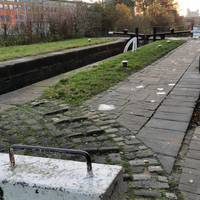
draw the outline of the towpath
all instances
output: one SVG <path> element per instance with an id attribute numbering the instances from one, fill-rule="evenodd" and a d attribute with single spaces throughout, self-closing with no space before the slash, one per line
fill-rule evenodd
<path id="1" fill-rule="evenodd" d="M 129 199 L 180 199 L 178 191 L 188 194 L 188 190 L 190 190 L 190 197 L 186 197 L 187 200 L 198 199 L 199 195 L 200 181 L 195 182 L 192 190 L 188 189 L 188 184 L 184 184 L 188 179 L 188 173 L 183 171 L 178 190 L 173 184 L 173 168 L 178 156 L 188 129 L 193 112 L 200 93 L 200 77 L 198 69 L 198 59 L 200 51 L 200 40 L 189 40 L 183 45 L 156 62 L 142 70 L 132 75 L 124 81 L 88 101 L 82 106 L 77 108 L 71 107 L 59 101 L 42 100 L 34 99 L 39 96 L 43 90 L 52 80 L 0 96 L 0 107 L 2 111 L 0 115 L 0 132 L 1 136 L 0 147 L 0 151 L 5 152 L 9 143 L 20 143 L 34 145 L 52 146 L 85 149 L 91 153 L 95 162 L 123 165 L 125 169 L 124 178 L 128 183 L 129 188 L 127 194 Z M 200 154 L 195 154 L 192 159 L 187 158 L 185 170 L 189 162 L 197 168 L 199 164 L 200 157 L 195 157 Z M 195 148 L 199 145 L 195 143 L 196 135 L 192 144 Z M 193 170 L 194 174 L 200 174 L 197 170 Z M 61 77 L 55 78 L 56 82 Z M 15 107 L 8 110 L 6 110 L 11 107 Z"/>

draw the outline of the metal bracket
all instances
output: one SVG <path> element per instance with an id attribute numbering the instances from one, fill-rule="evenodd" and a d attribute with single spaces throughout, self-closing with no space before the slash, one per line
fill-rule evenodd
<path id="1" fill-rule="evenodd" d="M 91 158 L 88 152 L 80 150 L 66 149 L 62 148 L 44 147 L 39 146 L 23 145 L 11 145 L 9 149 L 9 155 L 11 167 L 14 168 L 16 165 L 14 153 L 14 150 L 27 150 L 43 152 L 51 152 L 62 153 L 74 155 L 77 155 L 85 157 L 87 162 L 87 171 L 89 176 L 93 176 L 92 167 L 92 163 Z"/>

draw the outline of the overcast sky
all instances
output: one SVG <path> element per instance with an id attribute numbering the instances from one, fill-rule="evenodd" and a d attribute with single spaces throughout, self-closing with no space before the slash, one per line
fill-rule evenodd
<path id="1" fill-rule="evenodd" d="M 186 14 L 186 11 L 188 7 L 190 10 L 197 11 L 195 10 L 200 9 L 200 0 L 177 0 L 179 4 L 180 9 L 179 7 L 179 9 L 181 14 L 184 15 Z"/>
<path id="2" fill-rule="evenodd" d="M 177 0 L 179 4 L 179 8 L 181 15 L 185 15 L 187 12 L 187 8 L 188 8 L 193 11 L 196 11 L 198 8 L 200 11 L 200 0 Z M 83 0 L 89 2 L 94 2 L 99 0 Z"/>

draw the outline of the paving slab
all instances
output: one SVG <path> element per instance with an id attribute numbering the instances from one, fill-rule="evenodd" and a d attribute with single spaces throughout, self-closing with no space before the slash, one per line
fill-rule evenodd
<path id="1" fill-rule="evenodd" d="M 181 176 L 179 182 L 179 188 L 181 192 L 186 200 L 189 199 L 193 200 L 200 199 L 200 170 L 199 172 L 200 164 L 200 147 L 199 149 L 200 141 L 200 137 L 199 139 L 200 133 L 200 127 L 197 127 L 194 132 L 194 134 L 188 148 L 189 149 L 182 165 L 182 171 Z"/>
<path id="2" fill-rule="evenodd" d="M 200 195 L 192 193 L 190 191 L 188 192 L 182 192 L 182 195 L 184 199 L 189 200 L 199 200 L 200 199 Z"/>
<path id="3" fill-rule="evenodd" d="M 192 108 L 187 107 L 183 106 L 179 107 L 175 106 L 166 106 L 162 105 L 158 108 L 158 112 L 163 112 L 172 113 L 176 113 L 183 114 L 192 113 L 194 109 Z M 195 100 L 194 101 L 195 103 Z"/>
<path id="4" fill-rule="evenodd" d="M 194 141 L 193 139 L 191 143 L 190 144 L 189 149 L 192 151 L 200 151 L 200 141 L 196 139 Z"/>
<path id="5" fill-rule="evenodd" d="M 199 170 L 200 166 L 200 160 L 193 159 L 191 158 L 187 158 L 185 161 L 183 166 L 189 168 L 197 170 Z"/>
<path id="6" fill-rule="evenodd" d="M 2 112 L 9 109 L 14 107 L 15 106 L 3 104 L 0 104 L 0 112 Z"/>
<path id="7" fill-rule="evenodd" d="M 163 129 L 172 130 L 184 132 L 186 131 L 188 127 L 188 123 L 184 122 L 177 121 L 173 121 L 162 119 L 156 119 L 152 118 L 146 125 L 146 127 L 150 127 L 154 128 Z"/>
<path id="8" fill-rule="evenodd" d="M 184 114 L 174 113 L 161 112 L 157 111 L 154 115 L 153 118 L 165 120 L 177 121 L 177 122 L 181 121 L 179 122 L 186 122 L 190 121 L 191 117 L 191 113 Z"/>
<path id="9" fill-rule="evenodd" d="M 182 173 L 185 174 L 189 174 L 190 176 L 190 174 L 199 176 L 199 170 L 191 169 L 192 168 L 183 167 L 182 169 Z"/>
<path id="10" fill-rule="evenodd" d="M 165 171 L 169 174 L 171 173 L 176 159 L 175 157 L 163 155 L 161 154 L 159 154 L 156 156 L 160 159 L 159 160 L 161 163 Z"/>
<path id="11" fill-rule="evenodd" d="M 185 101 L 181 99 L 173 99 L 169 98 L 165 100 L 162 105 L 169 106 L 183 107 L 183 106 L 185 107 L 194 108 L 196 104 L 195 102 L 191 102 Z"/>
<path id="12" fill-rule="evenodd" d="M 182 100 L 183 98 L 182 96 L 170 95 L 169 95 L 167 99 L 176 100 Z M 186 102 L 193 102 L 191 103 L 196 102 L 197 99 L 192 97 L 186 96 L 185 95 L 184 100 Z"/>
<path id="13" fill-rule="evenodd" d="M 161 154 L 169 156 L 173 156 L 175 157 L 178 153 L 180 147 L 180 143 L 182 142 L 184 135 L 185 134 L 180 132 L 162 129 L 149 128 L 145 128 L 140 131 L 140 135 L 138 137 L 148 146 L 155 152 L 159 154 Z"/>

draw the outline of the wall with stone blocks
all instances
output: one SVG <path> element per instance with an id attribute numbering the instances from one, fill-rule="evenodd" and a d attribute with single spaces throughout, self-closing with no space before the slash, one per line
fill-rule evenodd
<path id="1" fill-rule="evenodd" d="M 107 44 L 103 44 L 75 49 L 58 52 L 49 53 L 44 55 L 35 56 L 18 59 L 12 61 L 0 62 L 0 93 L 1 94 L 23 87 L 42 80 L 49 78 L 56 75 L 76 69 L 81 67 L 101 60 L 118 54 L 123 52 L 123 49 L 126 43 L 126 40 L 120 40 Z"/>

